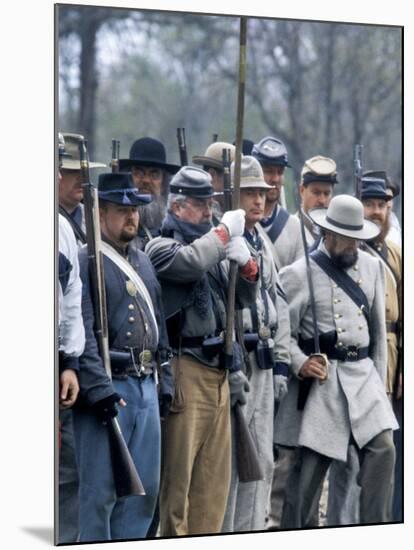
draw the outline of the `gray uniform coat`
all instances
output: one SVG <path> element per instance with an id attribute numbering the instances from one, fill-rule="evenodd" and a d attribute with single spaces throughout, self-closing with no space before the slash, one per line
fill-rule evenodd
<path id="1" fill-rule="evenodd" d="M 303 255 L 303 248 L 300 225 L 298 218 L 294 215 L 290 215 L 283 229 L 277 239 L 273 244 L 276 253 L 274 256 L 276 266 L 278 270 L 286 266 L 291 264 Z M 262 229 L 267 232 L 271 227 L 267 227 Z M 277 209 L 281 208 L 278 204 Z"/>
<path id="2" fill-rule="evenodd" d="M 346 461 L 348 445 L 351 433 L 360 449 L 375 436 L 386 429 L 397 429 L 398 425 L 385 391 L 387 360 L 384 294 L 384 271 L 378 260 L 359 250 L 357 264 L 346 272 L 360 284 L 368 299 L 371 311 L 371 323 L 370 332 L 364 316 L 361 311 L 342 289 L 335 284 L 311 259 L 311 266 L 315 295 L 319 334 L 336 330 L 338 335 L 338 346 L 371 346 L 370 357 L 356 362 L 329 361 L 329 379 L 323 385 L 315 380 L 312 385 L 304 411 L 297 411 L 298 373 L 307 357 L 298 346 L 297 339 L 300 332 L 305 339 L 312 337 L 312 321 L 306 277 L 305 257 L 280 272 L 289 305 L 291 324 L 291 368 L 293 375 L 286 398 L 281 402 L 276 421 L 276 443 L 289 446 L 305 446 L 319 453 L 335 459 Z M 318 248 L 327 253 L 323 243 Z"/>

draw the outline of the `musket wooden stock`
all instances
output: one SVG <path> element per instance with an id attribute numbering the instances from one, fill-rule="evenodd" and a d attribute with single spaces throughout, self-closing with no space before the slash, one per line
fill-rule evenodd
<path id="1" fill-rule="evenodd" d="M 89 266 L 90 283 L 95 321 L 95 333 L 97 338 L 100 354 L 107 374 L 111 378 L 111 369 L 109 356 L 108 335 L 107 326 L 103 264 L 103 259 L 99 244 L 100 240 L 99 214 L 97 210 L 98 199 L 96 189 L 90 181 L 89 172 L 89 166 L 85 141 L 81 141 L 79 145 L 81 168 L 81 179 L 84 192 L 84 207 Z M 108 421 L 107 425 L 111 452 L 112 467 L 117 497 L 146 495 L 142 483 L 121 431 L 117 417 Z"/>

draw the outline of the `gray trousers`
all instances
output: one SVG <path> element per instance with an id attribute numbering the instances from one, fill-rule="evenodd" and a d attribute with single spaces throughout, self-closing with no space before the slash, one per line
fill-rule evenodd
<path id="1" fill-rule="evenodd" d="M 360 468 L 357 480 L 361 489 L 359 501 L 360 513 L 360 523 L 383 523 L 391 521 L 391 506 L 393 490 L 393 477 L 395 462 L 395 449 L 391 430 L 385 430 L 376 436 L 361 449 L 358 449 Z M 322 484 L 327 471 L 332 462 L 331 458 L 317 453 L 303 446 L 297 453 L 297 460 L 288 481 L 285 504 L 283 511 L 281 527 L 287 529 L 307 527 L 311 527 L 311 519 L 318 506 L 320 494 L 318 490 Z"/>
<path id="2" fill-rule="evenodd" d="M 330 468 L 329 477 L 328 510 L 327 508 L 327 526 L 344 525 L 352 525 L 359 524 L 359 502 L 361 489 L 357 482 L 360 466 L 358 452 L 355 445 L 349 445 L 348 449 L 347 462 L 333 460 Z"/>
<path id="3" fill-rule="evenodd" d="M 239 483 L 235 458 L 235 449 L 234 424 L 232 418 L 232 474 L 226 512 L 221 532 L 239 532 L 261 530 L 265 530 L 265 519 L 271 488 L 273 473 L 273 423 L 274 405 L 273 374 L 271 369 L 267 370 L 259 369 L 253 362 L 253 371 L 250 380 L 250 391 L 247 395 L 247 404 L 243 407 L 248 425 L 256 446 L 263 470 L 265 479 L 257 482 Z"/>
<path id="4" fill-rule="evenodd" d="M 294 467 L 297 456 L 297 449 L 278 445 L 277 448 L 277 457 L 274 464 L 273 476 L 269 507 L 267 527 L 270 531 L 280 529 L 284 504 L 285 503 L 288 479 Z M 310 520 L 310 526 L 317 527 L 319 523 L 319 512 L 317 505 Z M 323 482 L 318 489 L 319 497 L 316 495 L 315 501 L 319 502 L 323 486 Z"/>

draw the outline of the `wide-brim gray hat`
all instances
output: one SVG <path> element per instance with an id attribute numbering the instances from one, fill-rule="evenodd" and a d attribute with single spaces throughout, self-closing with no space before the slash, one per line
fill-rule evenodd
<path id="1" fill-rule="evenodd" d="M 327 230 L 343 236 L 359 240 L 370 240 L 376 237 L 380 232 L 380 228 L 373 222 L 364 218 L 364 209 L 361 201 L 349 195 L 338 195 L 331 200 L 328 208 L 318 208 L 310 210 L 308 214 L 315 224 Z"/>
<path id="2" fill-rule="evenodd" d="M 192 157 L 193 163 L 203 166 L 215 168 L 223 171 L 223 161 L 222 157 L 224 149 L 230 149 L 230 161 L 232 162 L 235 157 L 235 146 L 230 143 L 224 142 L 214 142 L 208 146 L 206 150 L 204 155 L 196 155 Z"/>
<path id="3" fill-rule="evenodd" d="M 240 189 L 254 188 L 263 189 L 267 191 L 273 188 L 265 182 L 262 168 L 258 160 L 252 156 L 247 155 L 242 157 L 241 161 L 240 180 Z M 231 163 L 231 179 L 233 183 L 234 181 L 235 163 Z"/>
<path id="4" fill-rule="evenodd" d="M 61 168 L 68 170 L 81 170 L 80 159 L 79 144 L 84 138 L 81 134 L 67 133 L 63 133 L 63 135 L 65 146 L 65 151 L 69 156 L 62 158 L 62 164 Z M 106 164 L 98 162 L 89 161 L 89 168 L 107 168 Z"/>

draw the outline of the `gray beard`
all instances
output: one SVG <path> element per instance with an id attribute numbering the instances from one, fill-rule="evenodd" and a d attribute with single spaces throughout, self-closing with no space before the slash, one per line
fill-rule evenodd
<path id="1" fill-rule="evenodd" d="M 166 210 L 166 204 L 165 200 L 163 196 L 159 196 L 154 198 L 152 202 L 144 206 L 139 206 L 138 208 L 140 220 L 140 224 L 143 225 L 149 229 L 159 228 L 160 227 L 165 216 Z"/>

